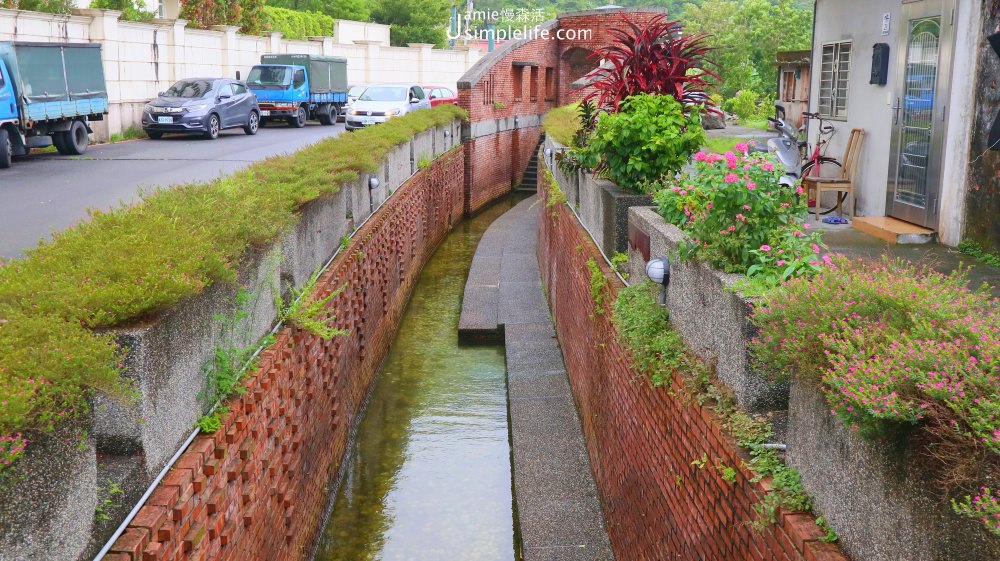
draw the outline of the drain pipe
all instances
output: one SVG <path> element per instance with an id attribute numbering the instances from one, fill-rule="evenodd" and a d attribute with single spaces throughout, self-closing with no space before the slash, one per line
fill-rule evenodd
<path id="1" fill-rule="evenodd" d="M 195 428 L 157 475 L 129 513 L 93 559 L 93 561 L 101 561 L 110 550 L 114 543 L 124 532 L 137 514 L 162 480 L 194 440 L 201 432 L 200 428 Z M 374 208 L 371 196 L 371 191 L 379 186 L 378 179 L 372 175 L 369 180 L 369 192 L 371 213 L 348 236 L 352 239 L 356 232 L 368 222 L 388 199 Z M 240 370 L 240 377 L 263 350 L 264 346 L 258 346 Z M 333 254 L 319 270 L 319 274 L 325 272 L 343 249 L 339 246 Z M 275 335 L 284 325 L 284 321 L 279 320 L 268 335 Z M 208 415 L 215 411 L 220 403 L 217 403 L 208 411 Z M 412 173 L 403 181 L 403 185 L 416 174 Z M 301 293 L 295 302 L 306 295 Z"/>

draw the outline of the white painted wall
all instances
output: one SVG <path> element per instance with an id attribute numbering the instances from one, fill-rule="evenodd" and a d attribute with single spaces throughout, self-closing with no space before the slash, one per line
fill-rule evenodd
<path id="1" fill-rule="evenodd" d="M 0 41 L 101 41 L 111 109 L 104 123 L 95 123 L 95 131 L 100 139 L 138 123 L 145 103 L 179 79 L 193 77 L 235 76 L 238 70 L 244 78 L 264 53 L 305 53 L 347 57 L 350 84 L 405 81 L 454 87 L 457 81 L 481 56 L 480 50 L 442 50 L 426 45 L 407 47 L 389 47 L 389 26 L 369 23 L 335 20 L 335 37 L 317 37 L 304 41 L 284 40 L 279 32 L 265 37 L 239 35 L 236 27 L 218 26 L 211 30 L 188 29 L 184 20 L 159 19 L 146 23 L 120 21 L 116 11 L 80 9 L 70 16 L 0 9 Z"/>
<path id="2" fill-rule="evenodd" d="M 827 154 L 841 159 L 852 128 L 863 128 L 866 134 L 857 180 L 857 214 L 864 216 L 880 216 L 886 214 L 886 186 L 889 168 L 893 107 L 896 96 L 897 59 L 900 33 L 905 33 L 901 0 L 817 0 L 810 105 L 810 111 L 818 110 L 822 46 L 828 42 L 853 41 L 847 117 L 846 121 L 830 121 L 837 130 Z M 945 244 L 954 245 L 960 241 L 964 219 L 964 183 L 972 118 L 972 95 L 975 78 L 976 49 L 981 25 L 978 0 L 958 0 L 955 28 L 955 55 L 953 59 L 945 161 L 939 213 L 939 237 Z M 890 44 L 890 59 L 887 86 L 869 85 L 873 44 L 881 42 Z M 881 36 L 882 19 L 885 12 L 891 16 L 890 34 Z M 809 139 L 814 142 L 817 133 L 815 121 L 810 128 Z"/>

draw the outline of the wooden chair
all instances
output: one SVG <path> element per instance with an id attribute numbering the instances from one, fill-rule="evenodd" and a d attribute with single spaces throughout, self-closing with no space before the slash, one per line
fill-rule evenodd
<path id="1" fill-rule="evenodd" d="M 825 190 L 838 192 L 837 205 L 837 214 L 843 214 L 841 206 L 841 198 L 839 193 L 846 193 L 850 200 L 851 218 L 853 215 L 855 202 L 854 191 L 857 169 L 865 134 L 864 129 L 853 128 L 841 163 L 842 164 L 840 177 L 828 177 L 808 176 L 803 179 L 802 183 L 808 199 L 810 192 L 815 191 L 815 209 L 816 219 L 820 220 L 820 203 L 822 194 Z"/>

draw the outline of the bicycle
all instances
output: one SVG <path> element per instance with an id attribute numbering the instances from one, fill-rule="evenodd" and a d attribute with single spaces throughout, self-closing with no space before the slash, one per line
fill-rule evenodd
<path id="1" fill-rule="evenodd" d="M 801 178 L 805 178 L 811 174 L 817 177 L 821 175 L 822 166 L 826 164 L 833 165 L 842 170 L 843 164 L 837 159 L 826 155 L 827 148 L 836 130 L 832 125 L 826 124 L 826 120 L 818 113 L 804 112 L 802 116 L 807 119 L 815 119 L 819 121 L 819 129 L 816 143 L 810 154 L 808 141 L 799 141 L 799 146 L 803 162 Z M 846 193 L 838 193 L 838 203 L 825 210 L 821 210 L 819 214 L 825 215 L 830 213 L 846 200 Z M 807 207 L 818 205 L 820 201 L 807 201 Z M 804 132 L 808 128 L 804 125 L 800 130 Z"/>

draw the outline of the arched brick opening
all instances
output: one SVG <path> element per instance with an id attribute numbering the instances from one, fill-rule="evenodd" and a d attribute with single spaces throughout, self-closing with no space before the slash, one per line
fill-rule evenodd
<path id="1" fill-rule="evenodd" d="M 594 51 L 588 48 L 577 46 L 566 50 L 560 55 L 561 69 L 561 76 L 560 91 L 564 94 L 560 97 L 565 101 L 579 98 L 583 92 L 574 88 L 573 83 L 584 77 L 599 65 L 600 61 L 594 58 Z"/>

